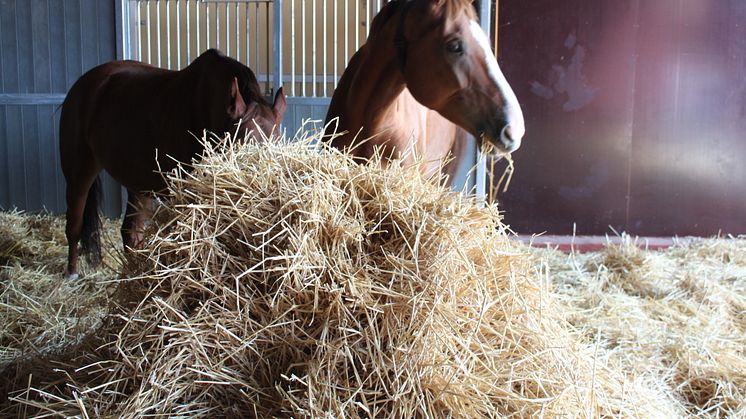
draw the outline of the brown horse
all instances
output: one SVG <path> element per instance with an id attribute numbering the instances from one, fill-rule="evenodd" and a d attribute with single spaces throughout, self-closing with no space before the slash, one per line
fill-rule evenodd
<path id="1" fill-rule="evenodd" d="M 181 71 L 170 71 L 133 61 L 114 61 L 99 66 L 86 73 L 72 86 L 62 105 L 60 125 L 60 149 L 62 170 L 66 179 L 67 218 L 66 233 L 69 249 L 66 277 L 77 278 L 78 241 L 95 265 L 100 258 L 98 205 L 101 197 L 99 175 L 102 169 L 128 189 L 127 207 L 121 232 L 125 247 L 134 247 L 140 242 L 145 214 L 137 209 L 150 206 L 150 192 L 162 191 L 165 187 L 164 178 L 157 172 L 171 170 L 180 162 L 188 163 L 202 152 L 203 148 L 198 139 L 204 130 L 217 133 L 232 132 L 244 133 L 257 127 L 269 134 L 280 122 L 286 107 L 285 98 L 280 88 L 272 105 L 264 99 L 254 74 L 249 68 L 215 50 L 208 50 Z"/>
<path id="2" fill-rule="evenodd" d="M 368 160 L 379 146 L 386 157 L 404 158 L 403 164 L 412 164 L 411 149 L 426 162 L 422 171 L 433 174 L 451 153 L 457 157 L 461 153 L 465 132 L 472 134 L 480 144 L 485 140 L 493 145 L 497 155 L 517 150 L 525 131 L 523 115 L 516 97 L 501 71 L 491 50 L 488 39 L 476 19 L 474 8 L 470 0 L 399 0 L 388 3 L 373 20 L 368 40 L 351 59 L 334 93 L 326 120 L 328 124 L 338 117 L 337 132 L 347 133 L 330 141 L 333 146 L 350 151 L 356 158 Z M 446 172 L 452 176 L 458 163 L 458 157 L 446 166 Z M 359 144 L 352 144 L 356 136 L 368 140 Z"/>

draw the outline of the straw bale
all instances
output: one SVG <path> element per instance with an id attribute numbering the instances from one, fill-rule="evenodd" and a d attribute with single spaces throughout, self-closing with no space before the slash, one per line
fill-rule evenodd
<path id="1" fill-rule="evenodd" d="M 652 404 L 636 386 L 626 387 L 622 376 L 594 359 L 592 346 L 579 343 L 529 262 L 527 248 L 510 238 L 495 206 L 479 207 L 473 199 L 448 191 L 432 180 L 423 180 L 416 168 L 355 164 L 349 157 L 304 139 L 287 145 L 282 139 L 259 144 L 227 141 L 206 147 L 205 157 L 190 170 L 169 174 L 170 194 L 155 216 L 156 222 L 143 251 L 128 258 L 128 293 L 142 297 L 135 306 L 121 314 L 105 359 L 88 359 L 88 367 L 67 370 L 69 381 L 64 389 L 27 391 L 15 399 L 24 405 L 63 415 L 135 417 L 154 414 L 174 416 L 412 417 L 581 416 L 631 416 Z"/>

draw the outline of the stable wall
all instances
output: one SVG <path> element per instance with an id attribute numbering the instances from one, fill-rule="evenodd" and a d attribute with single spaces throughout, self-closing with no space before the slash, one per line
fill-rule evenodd
<path id="1" fill-rule="evenodd" d="M 746 107 L 746 2 L 739 0 L 571 0 L 560 2 L 552 0 L 501 0 L 499 12 L 499 62 L 521 102 L 526 117 L 527 133 L 522 147 L 514 156 L 517 170 L 508 192 L 499 196 L 508 223 L 519 233 L 572 234 L 574 222 L 578 234 L 611 234 L 610 228 L 635 234 L 655 236 L 733 234 L 746 233 Z"/>

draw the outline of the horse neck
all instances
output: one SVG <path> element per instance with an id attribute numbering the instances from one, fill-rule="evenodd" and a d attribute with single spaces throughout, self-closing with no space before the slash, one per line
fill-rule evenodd
<path id="1" fill-rule="evenodd" d="M 351 87 L 348 92 L 355 96 L 348 98 L 349 112 L 358 116 L 359 127 L 362 127 L 364 137 L 379 133 L 383 129 L 390 129 L 397 119 L 391 117 L 398 102 L 412 96 L 403 95 L 405 84 L 394 46 L 394 29 L 387 25 L 366 43 L 359 61 Z M 368 100 L 361 101 L 361 97 Z"/>

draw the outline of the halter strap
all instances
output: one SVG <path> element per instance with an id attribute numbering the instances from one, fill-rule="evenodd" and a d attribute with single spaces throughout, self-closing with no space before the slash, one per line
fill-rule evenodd
<path id="1" fill-rule="evenodd" d="M 401 69 L 403 70 L 406 64 L 408 45 L 408 43 L 404 35 L 404 26 L 406 17 L 411 5 L 411 1 L 405 0 L 399 0 L 400 3 L 404 3 L 401 6 L 401 10 L 399 22 L 394 39 L 394 44 L 396 48 L 397 56 Z"/>

